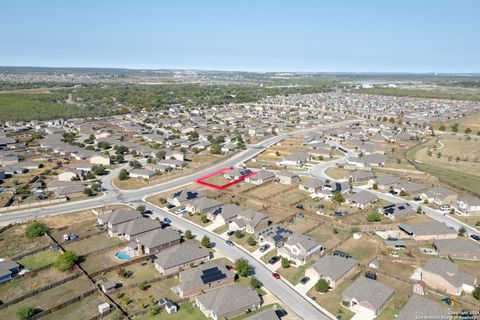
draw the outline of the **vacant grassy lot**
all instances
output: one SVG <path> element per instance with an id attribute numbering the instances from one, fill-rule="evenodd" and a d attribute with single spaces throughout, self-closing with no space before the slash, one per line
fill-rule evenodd
<path id="1" fill-rule="evenodd" d="M 450 126 L 458 122 L 459 126 L 458 132 L 464 132 L 465 129 L 468 128 L 472 129 L 472 133 L 476 134 L 480 129 L 480 112 L 476 112 L 469 115 L 452 120 L 446 123 L 445 124 L 446 130 L 449 131 L 451 130 Z M 434 127 L 437 129 L 439 128 L 441 124 L 439 124 Z"/>
<path id="2" fill-rule="evenodd" d="M 326 223 L 324 223 L 319 226 L 307 234 L 309 236 L 315 239 L 324 245 L 327 249 L 331 248 L 348 239 L 351 235 L 350 231 L 348 231 L 337 229 L 335 232 L 334 227 Z"/>
<path id="3" fill-rule="evenodd" d="M 33 276 L 25 276 L 27 277 L 20 276 L 13 279 L 7 282 L 0 284 L 0 300 L 5 302 L 11 300 L 51 283 L 58 281 L 67 277 L 71 275 L 70 273 L 60 272 L 54 268 L 50 268 L 50 269 L 40 272 Z"/>
<path id="4" fill-rule="evenodd" d="M 352 237 L 347 240 L 340 245 L 338 249 L 346 252 L 350 254 L 362 264 L 367 264 L 373 259 L 377 256 L 378 252 L 377 243 L 374 241 L 367 238 L 369 237 L 363 234 L 362 238 L 357 240 Z"/>
<path id="5" fill-rule="evenodd" d="M 48 320 L 65 320 L 69 319 L 82 320 L 86 320 L 98 314 L 98 305 L 105 302 L 104 298 L 100 294 L 96 293 L 84 298 L 79 301 L 72 304 L 63 309 L 52 313 L 41 319 Z"/>
<path id="6" fill-rule="evenodd" d="M 461 137 L 450 136 L 450 137 L 441 138 L 439 142 L 442 142 L 437 144 L 438 148 L 438 152 L 441 152 L 441 156 L 447 158 L 450 156 L 454 159 L 458 156 L 461 159 L 468 159 L 468 161 L 474 161 L 475 159 L 480 160 L 480 145 L 479 138 L 474 138 L 470 140 L 467 140 Z M 443 144 L 444 148 L 441 148 L 441 144 Z"/>
<path id="7" fill-rule="evenodd" d="M 49 264 L 54 263 L 56 259 L 60 254 L 60 252 L 58 251 L 45 250 L 35 254 L 27 256 L 17 261 L 20 264 L 26 268 L 30 270 L 35 270 Z"/>
<path id="8" fill-rule="evenodd" d="M 300 201 L 308 196 L 309 194 L 308 192 L 298 189 L 294 189 L 276 196 L 272 198 L 271 197 L 271 201 L 278 204 L 282 206 L 289 206 L 294 204 Z"/>
<path id="9" fill-rule="evenodd" d="M 90 282 L 84 278 L 81 277 L 57 287 L 27 299 L 17 304 L 7 307 L 6 309 L 0 310 L 0 319 L 16 319 L 16 311 L 21 307 L 30 307 L 42 310 L 50 308 L 62 302 L 70 299 L 92 288 Z"/>
<path id="10" fill-rule="evenodd" d="M 301 219 L 291 218 L 294 219 L 290 222 L 288 222 L 284 223 L 285 227 L 289 228 L 291 230 L 296 232 L 297 233 L 303 234 L 309 231 L 313 228 L 320 226 L 321 223 L 308 218 L 299 218 Z"/>
<path id="11" fill-rule="evenodd" d="M 291 187 L 284 185 L 280 184 L 271 182 L 269 182 L 262 185 L 255 187 L 244 194 L 252 196 L 262 199 L 268 199 L 282 192 L 287 190 Z"/>
<path id="12" fill-rule="evenodd" d="M 352 171 L 346 169 L 333 167 L 329 167 L 324 173 L 333 179 L 337 180 L 346 179 L 348 178 L 348 174 Z"/>
<path id="13" fill-rule="evenodd" d="M 30 239 L 25 236 L 25 232 L 27 227 L 26 223 L 21 225 L 16 225 L 0 233 L 0 257 L 5 258 L 11 258 L 20 254 L 28 252 L 33 250 L 37 248 L 43 247 L 50 244 L 51 240 L 46 236 L 38 237 L 40 238 Z"/>
<path id="14" fill-rule="evenodd" d="M 100 249 L 115 245 L 117 244 L 126 243 L 125 241 L 119 238 L 115 237 L 109 237 L 106 233 L 102 233 L 83 240 L 74 241 L 66 244 L 64 247 L 67 250 L 72 250 L 79 255 L 84 255 L 88 253 L 93 252 Z"/>

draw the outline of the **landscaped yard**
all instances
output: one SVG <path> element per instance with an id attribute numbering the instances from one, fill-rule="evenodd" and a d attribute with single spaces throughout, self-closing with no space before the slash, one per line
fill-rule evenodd
<path id="1" fill-rule="evenodd" d="M 30 270 L 34 270 L 55 262 L 56 258 L 60 255 L 60 251 L 56 251 L 46 250 L 35 254 L 27 256 L 17 261 L 20 264 L 26 268 Z"/>
<path id="2" fill-rule="evenodd" d="M 125 278 L 119 275 L 117 270 L 109 272 L 104 275 L 99 276 L 98 279 L 113 281 L 117 283 L 121 283 L 124 287 L 133 283 L 140 283 L 160 276 L 159 272 L 158 272 L 150 262 L 143 262 L 124 267 L 124 271 L 131 273 L 130 277 Z"/>
<path id="3" fill-rule="evenodd" d="M 242 232 L 243 237 L 239 238 L 238 238 L 235 234 L 230 237 L 230 239 L 239 245 L 252 252 L 256 250 L 260 247 L 257 242 L 254 246 L 250 246 L 247 242 L 247 239 L 251 236 L 255 237 L 255 236 L 245 232 Z"/>
<path id="4" fill-rule="evenodd" d="M 201 226 L 205 227 L 213 223 L 213 221 L 209 220 L 207 223 L 203 223 L 201 220 L 201 216 L 200 214 L 196 214 L 190 215 L 191 214 L 187 214 L 183 217 Z"/>
<path id="5" fill-rule="evenodd" d="M 305 270 L 313 264 L 314 264 L 316 260 L 312 259 L 302 266 L 296 267 L 292 265 L 288 268 L 284 268 L 280 267 L 277 271 L 279 273 L 291 283 L 294 285 L 298 284 L 305 274 Z"/>
<path id="6" fill-rule="evenodd" d="M 223 225 L 213 230 L 216 234 L 222 234 L 227 231 L 229 230 L 228 225 L 226 224 L 224 225 Z"/>

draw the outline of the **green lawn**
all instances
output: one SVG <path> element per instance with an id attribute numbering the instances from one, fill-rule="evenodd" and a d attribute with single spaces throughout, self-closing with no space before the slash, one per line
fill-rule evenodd
<path id="1" fill-rule="evenodd" d="M 68 243 L 63 247 L 67 250 L 73 250 L 76 254 L 80 256 L 101 249 L 117 244 L 126 243 L 125 240 L 116 237 L 114 238 L 109 236 L 105 234 L 99 234 L 86 239 Z"/>
<path id="2" fill-rule="evenodd" d="M 67 320 L 71 319 L 80 320 L 85 320 L 89 319 L 94 316 L 98 313 L 98 305 L 106 301 L 97 293 L 84 298 L 79 301 L 69 305 L 65 308 L 52 313 L 42 318 L 42 319 L 47 320 Z"/>
<path id="3" fill-rule="evenodd" d="M 28 270 L 33 270 L 38 269 L 44 266 L 55 262 L 56 258 L 60 255 L 60 251 L 54 251 L 46 250 L 23 258 L 18 261 L 17 262 L 26 268 L 30 269 Z"/>
<path id="4" fill-rule="evenodd" d="M 384 308 L 384 309 L 379 315 L 376 319 L 379 320 L 388 320 L 395 319 L 395 314 L 396 316 L 399 312 L 399 310 L 397 310 L 391 307 L 388 306 Z"/>
<path id="5" fill-rule="evenodd" d="M 226 224 L 224 225 L 223 225 L 213 230 L 214 233 L 218 234 L 222 234 L 227 231 L 228 231 L 228 225 Z"/>
<path id="6" fill-rule="evenodd" d="M 260 247 L 257 242 L 254 246 L 250 246 L 247 242 L 247 240 L 250 236 L 254 236 L 253 237 L 255 236 L 245 232 L 242 232 L 243 236 L 243 237 L 240 238 L 236 237 L 236 235 L 235 234 L 230 237 L 230 239 L 239 245 L 252 252 L 256 250 Z"/>
<path id="7" fill-rule="evenodd" d="M 305 274 L 305 270 L 313 264 L 316 262 L 312 259 L 302 266 L 298 267 L 298 268 L 291 265 L 289 268 L 282 268 L 282 267 L 278 269 L 278 273 L 279 273 L 291 283 L 294 285 L 298 284 Z"/>
<path id="8" fill-rule="evenodd" d="M 261 312 L 267 309 L 274 308 L 280 309 L 278 304 L 268 304 L 270 305 L 265 305 L 251 312 L 233 318 L 233 320 L 240 320 L 245 319 L 256 314 Z"/>

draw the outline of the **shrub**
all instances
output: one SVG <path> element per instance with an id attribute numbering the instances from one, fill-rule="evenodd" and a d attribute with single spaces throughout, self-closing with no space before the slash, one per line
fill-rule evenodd
<path id="1" fill-rule="evenodd" d="M 352 228 L 351 231 L 352 235 L 354 233 L 357 233 L 361 231 L 361 229 L 357 226 L 356 226 Z"/>
<path id="2" fill-rule="evenodd" d="M 146 209 L 144 205 L 140 205 L 138 206 L 137 206 L 136 210 L 141 213 L 143 214 L 143 212 L 144 214 Z"/>
<path id="3" fill-rule="evenodd" d="M 376 222 L 381 221 L 381 216 L 378 212 L 374 212 L 370 214 L 367 217 L 367 221 L 370 222 Z"/>
<path id="4" fill-rule="evenodd" d="M 184 234 L 184 237 L 187 239 L 192 239 L 192 234 L 191 230 L 186 230 Z"/>
<path id="5" fill-rule="evenodd" d="M 477 286 L 473 292 L 473 294 L 472 292 L 474 298 L 478 300 L 480 300 L 480 286 Z"/>
<path id="6" fill-rule="evenodd" d="M 324 279 L 321 279 L 316 283 L 315 288 L 317 292 L 324 293 L 328 292 L 329 288 L 329 286 L 328 282 Z"/>
<path id="7" fill-rule="evenodd" d="M 282 256 L 281 263 L 281 267 L 284 268 L 289 268 L 290 266 L 290 262 L 287 258 L 283 257 Z"/>
<path id="8" fill-rule="evenodd" d="M 262 286 L 262 282 L 255 277 L 252 277 L 250 280 L 250 287 L 251 285 L 252 289 L 256 289 L 261 287 Z"/>
<path id="9" fill-rule="evenodd" d="M 49 228 L 43 223 L 38 222 L 34 222 L 28 226 L 26 230 L 26 236 L 29 238 L 34 238 L 42 236 L 48 232 L 49 230 Z"/>
<path id="10" fill-rule="evenodd" d="M 165 204 L 167 201 L 165 198 L 161 197 L 160 196 L 159 201 L 161 204 Z"/>
<path id="11" fill-rule="evenodd" d="M 249 265 L 247 260 L 243 258 L 242 258 L 235 260 L 235 268 L 237 272 L 239 275 L 240 276 L 246 277 L 249 273 L 250 269 L 250 265 Z"/>
<path id="12" fill-rule="evenodd" d="M 16 314 L 18 319 L 21 320 L 27 320 L 31 318 L 35 313 L 35 311 L 33 308 L 29 307 L 22 307 L 18 309 L 17 308 Z"/>
<path id="13" fill-rule="evenodd" d="M 208 236 L 204 236 L 201 241 L 201 243 L 204 247 L 209 248 L 211 247 L 211 242 Z"/>
<path id="14" fill-rule="evenodd" d="M 90 197 L 94 195 L 94 193 L 92 189 L 92 188 L 87 187 L 87 188 L 84 189 L 83 193 L 88 196 Z"/>
<path id="15" fill-rule="evenodd" d="M 126 169 L 122 169 L 119 174 L 119 180 L 127 180 L 129 178 L 129 174 L 127 170 Z"/>
<path id="16" fill-rule="evenodd" d="M 79 259 L 77 255 L 72 251 L 71 250 L 67 250 L 59 256 L 58 257 L 55 262 L 54 265 L 58 270 L 63 271 L 67 271 L 71 269 L 72 269 L 75 264 Z"/>
<path id="17" fill-rule="evenodd" d="M 460 236 L 464 236 L 466 232 L 466 229 L 462 226 L 458 231 L 458 233 Z"/>
<path id="18" fill-rule="evenodd" d="M 254 237 L 253 236 L 249 236 L 247 239 L 247 244 L 250 246 L 252 246 L 256 245 L 256 241 Z"/>
<path id="19" fill-rule="evenodd" d="M 160 312 L 160 310 L 158 306 L 156 305 L 152 305 L 152 307 L 150 309 L 150 314 L 151 316 L 155 316 L 159 314 Z"/>
<path id="20" fill-rule="evenodd" d="M 206 214 L 202 214 L 200 218 L 201 222 L 204 223 L 204 224 L 208 222 L 209 220 Z"/>
<path id="21" fill-rule="evenodd" d="M 242 238 L 244 235 L 244 233 L 240 230 L 236 230 L 235 232 L 235 236 L 238 238 Z"/>

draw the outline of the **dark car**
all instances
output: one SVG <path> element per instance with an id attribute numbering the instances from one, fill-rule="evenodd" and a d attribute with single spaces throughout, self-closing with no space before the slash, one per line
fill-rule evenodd
<path id="1" fill-rule="evenodd" d="M 234 246 L 235 245 L 233 241 L 229 240 L 226 240 L 225 243 L 229 246 Z"/>
<path id="2" fill-rule="evenodd" d="M 172 222 L 170 219 L 165 217 L 163 220 L 164 223 L 167 224 L 171 224 Z"/>
<path id="3" fill-rule="evenodd" d="M 469 236 L 473 239 L 473 240 L 480 241 L 480 236 L 473 234 Z"/>
<path id="4" fill-rule="evenodd" d="M 273 265 L 274 264 L 280 260 L 280 257 L 278 256 L 274 256 L 268 260 L 268 263 Z"/>
<path id="5" fill-rule="evenodd" d="M 304 285 L 311 279 L 309 277 L 305 277 L 301 279 L 300 284 Z"/>
<path id="6" fill-rule="evenodd" d="M 303 205 L 299 203 L 299 204 L 296 205 L 296 208 L 299 209 L 303 210 L 304 209 Z"/>
<path id="7" fill-rule="evenodd" d="M 288 314 L 286 310 L 281 309 L 277 309 L 275 312 L 277 316 L 281 318 L 287 315 Z"/>
<path id="8" fill-rule="evenodd" d="M 234 231 L 228 231 L 227 234 L 228 237 L 232 236 L 234 233 Z"/>
<path id="9" fill-rule="evenodd" d="M 391 191 L 387 192 L 393 195 L 397 195 L 399 193 L 393 190 L 389 190 Z"/>
<path id="10" fill-rule="evenodd" d="M 262 245 L 259 249 L 259 251 L 263 253 L 264 252 L 270 248 L 270 245 L 266 244 L 264 245 Z"/>
<path id="11" fill-rule="evenodd" d="M 170 203 L 169 203 L 165 206 L 169 209 L 176 207 L 174 206 L 176 205 L 174 205 Z"/>

